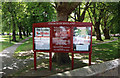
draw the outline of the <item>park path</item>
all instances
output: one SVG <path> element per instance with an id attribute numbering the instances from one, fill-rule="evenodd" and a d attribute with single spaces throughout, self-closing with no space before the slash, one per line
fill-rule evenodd
<path id="1" fill-rule="evenodd" d="M 27 39 L 28 41 L 30 37 L 29 37 L 25 39 L 17 43 L 16 43 L 12 46 L 5 49 L 1 52 L 0 53 L 0 75 L 5 75 L 9 74 L 13 72 L 15 72 L 16 69 L 17 71 L 19 67 L 16 65 L 21 65 L 21 63 L 19 63 L 23 60 L 19 60 L 13 57 L 14 53 L 18 46 L 19 46 L 25 42 Z"/>
<path id="2" fill-rule="evenodd" d="M 23 43 L 30 38 L 31 37 L 27 38 L 26 39 L 19 42 L 10 47 L 7 48 L 0 53 L 0 60 L 1 58 L 0 63 L 1 64 L 3 65 L 0 65 L 1 66 L 3 67 L 0 67 L 0 76 L 1 74 L 7 76 L 20 70 L 21 70 L 30 64 L 31 64 L 31 61 L 32 63 L 34 59 L 24 59 L 26 60 L 21 59 L 17 59 L 13 57 L 13 55 L 17 47 Z M 112 42 L 118 40 L 115 38 L 114 40 L 103 42 L 95 44 L 93 44 L 93 46 L 106 43 Z M 42 58 L 37 58 L 40 59 Z"/>
<path id="3" fill-rule="evenodd" d="M 118 38 L 114 38 L 114 40 L 102 42 L 93 44 L 91 45 L 93 46 L 106 43 L 112 42 L 118 40 Z"/>

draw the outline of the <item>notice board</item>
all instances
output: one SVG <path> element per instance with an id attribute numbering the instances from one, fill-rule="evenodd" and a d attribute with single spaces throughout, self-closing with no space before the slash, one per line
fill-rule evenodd
<path id="1" fill-rule="evenodd" d="M 89 53 L 89 65 L 91 65 L 91 61 L 92 45 L 92 23 L 82 22 L 74 22 L 62 21 L 59 21 L 55 22 L 50 22 L 38 23 L 34 23 L 33 26 L 33 44 L 34 60 L 34 68 L 36 71 L 36 52 L 49 52 L 49 59 L 50 71 L 52 67 L 52 52 L 64 53 L 68 52 L 66 53 L 72 53 L 72 68 L 73 70 L 74 58 L 74 53 Z"/>
<path id="2" fill-rule="evenodd" d="M 92 44 L 91 46 L 92 42 L 92 25 L 91 23 L 79 22 L 71 22 L 61 21 L 63 22 L 59 21 L 61 22 L 54 22 L 38 23 L 34 23 L 33 26 L 33 49 L 34 51 L 43 52 L 72 52 L 76 53 L 87 52 L 91 52 Z"/>

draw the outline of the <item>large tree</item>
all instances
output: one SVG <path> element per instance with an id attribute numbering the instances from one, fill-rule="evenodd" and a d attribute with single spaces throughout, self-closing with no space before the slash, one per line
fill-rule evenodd
<path id="1" fill-rule="evenodd" d="M 72 12 L 73 10 L 74 12 L 75 8 L 80 4 L 77 2 L 55 2 L 55 4 L 54 8 L 56 9 L 57 13 L 57 20 L 60 21 L 68 21 L 68 17 Z M 57 62 L 57 64 L 60 64 L 58 65 L 68 63 L 70 62 L 70 59 L 68 53 L 55 53 L 54 58 L 53 56 L 53 60 Z"/>
<path id="2" fill-rule="evenodd" d="M 103 41 L 101 35 L 100 27 L 101 21 L 101 20 L 103 17 L 104 8 L 103 10 L 102 5 L 103 7 L 102 3 L 99 3 L 93 2 L 89 10 L 88 9 L 88 13 L 90 17 L 91 21 L 93 24 L 96 36 L 96 40 L 98 40 Z"/>

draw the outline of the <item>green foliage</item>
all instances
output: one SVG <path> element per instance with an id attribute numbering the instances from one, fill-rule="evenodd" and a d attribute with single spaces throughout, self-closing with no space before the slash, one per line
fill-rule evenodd
<path id="1" fill-rule="evenodd" d="M 114 17 L 113 16 L 109 23 L 111 26 L 111 33 L 120 33 L 120 24 L 119 26 L 120 17 L 119 13 L 120 13 L 119 9 L 120 5 L 120 2 L 116 2 L 114 3 L 110 3 L 110 6 L 112 7 L 109 7 L 111 12 L 112 12 L 112 14 Z"/>
<path id="2" fill-rule="evenodd" d="M 30 33 L 32 30 L 32 24 L 35 23 L 44 22 L 48 22 L 53 21 L 54 18 L 55 20 L 55 16 L 56 16 L 54 8 L 53 8 L 51 3 L 47 2 L 25 2 L 27 3 L 23 2 L 4 2 L 2 3 L 3 7 L 2 5 L 2 10 L 3 18 L 2 16 L 3 22 L 3 30 L 1 31 L 5 32 L 9 32 L 7 31 L 11 28 L 8 27 L 9 26 L 11 27 L 12 25 L 12 15 L 16 16 L 14 17 L 16 25 L 16 29 L 17 27 L 16 31 L 18 30 L 18 26 L 22 26 L 22 28 L 26 30 L 28 29 Z"/>

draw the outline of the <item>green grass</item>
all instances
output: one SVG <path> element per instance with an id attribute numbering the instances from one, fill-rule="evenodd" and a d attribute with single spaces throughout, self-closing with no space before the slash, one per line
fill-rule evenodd
<path id="1" fill-rule="evenodd" d="M 118 45 L 118 41 L 114 41 L 114 42 L 107 43 L 94 46 L 93 45 L 93 49 L 92 53 L 93 51 L 92 56 L 92 60 L 95 61 L 98 59 L 102 61 L 106 61 L 115 59 L 120 57 L 120 55 L 118 51 L 118 47 L 119 49 Z"/>
<path id="2" fill-rule="evenodd" d="M 96 45 L 92 47 L 92 62 L 102 63 L 103 62 L 111 60 L 118 58 L 120 58 L 120 54 L 118 50 L 119 49 L 118 44 L 119 41 L 118 40 L 116 41 L 112 41 L 114 42 L 107 43 Z M 85 56 L 81 59 L 88 59 L 88 55 L 83 55 Z"/>
<path id="3" fill-rule="evenodd" d="M 9 40 L 9 36 L 7 35 L 3 35 L 5 36 L 0 36 L 2 39 L 1 38 L 0 43 L 1 47 L 0 52 L 4 50 L 6 48 L 11 46 L 17 42 L 14 42 L 12 40 L 10 44 Z M 26 38 L 28 38 L 23 36 L 23 39 L 19 39 L 19 37 L 20 36 L 16 35 L 16 39 L 17 41 L 18 42 Z M 11 37 L 11 39 L 12 39 L 12 38 Z"/>
<path id="4" fill-rule="evenodd" d="M 32 38 L 31 38 L 25 42 L 18 47 L 15 52 L 16 53 L 18 53 L 22 51 L 28 51 L 33 49 L 33 45 Z"/>
<path id="5" fill-rule="evenodd" d="M 4 50 L 4 49 L 13 45 L 15 43 L 4 42 L 0 42 L 1 46 L 0 52 Z"/>

